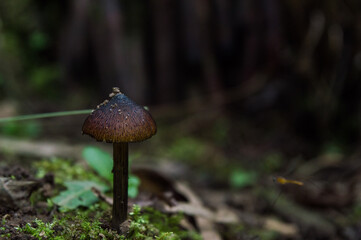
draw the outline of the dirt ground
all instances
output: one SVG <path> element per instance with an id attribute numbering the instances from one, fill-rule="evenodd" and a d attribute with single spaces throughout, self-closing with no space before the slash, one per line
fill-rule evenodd
<path id="1" fill-rule="evenodd" d="M 195 191 L 189 188 L 189 184 L 184 184 L 185 178 L 176 181 L 170 178 L 162 171 L 170 166 L 163 166 L 156 171 L 145 168 L 137 168 L 133 171 L 145 184 L 140 188 L 141 193 L 136 199 L 131 200 L 130 204 L 136 203 L 143 206 L 151 206 L 168 213 L 183 212 L 192 219 L 188 224 L 194 225 L 205 239 L 266 239 L 261 231 L 273 231 L 278 233 L 277 239 L 348 239 L 352 240 L 361 239 L 361 224 L 356 220 L 350 222 L 350 202 L 340 201 L 348 196 L 343 196 L 333 200 L 329 196 L 321 199 L 318 195 L 318 201 L 327 201 L 322 203 L 318 202 L 311 202 L 312 193 L 308 193 L 302 197 L 304 192 L 294 186 L 284 188 L 280 195 L 267 194 L 248 189 L 240 191 L 224 191 L 220 186 L 213 188 L 200 187 Z M 40 218 L 45 222 L 51 221 L 57 211 L 56 207 L 49 209 L 46 202 L 40 201 L 33 204 L 26 200 L 28 196 L 16 194 L 11 195 L 8 199 L 1 198 L 0 215 L 2 219 L 2 226 L 0 234 L 11 234 L 11 239 L 38 239 L 26 233 L 18 231 L 13 227 L 22 227 L 26 224 Z M 12 188 L 13 194 L 16 190 L 24 193 L 37 192 L 47 196 L 47 191 L 54 187 L 54 178 L 51 173 L 42 179 L 36 179 L 30 171 L 20 166 L 1 167 L 0 175 L 4 178 L 33 183 L 33 185 L 24 185 L 17 189 Z M 240 223 L 250 229 L 258 229 L 258 234 L 245 230 L 236 230 L 235 226 Z M 15 200 L 21 202 L 16 206 L 5 206 L 4 204 Z M 281 195 L 286 195 L 294 200 L 287 199 Z M 297 200 L 300 204 L 292 203 Z"/>

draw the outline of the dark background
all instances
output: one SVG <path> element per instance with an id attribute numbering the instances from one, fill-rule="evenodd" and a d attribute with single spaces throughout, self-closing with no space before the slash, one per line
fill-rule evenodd
<path id="1" fill-rule="evenodd" d="M 251 126 L 255 131 L 248 135 L 237 131 L 245 127 L 232 125 L 235 135 L 244 135 L 244 139 L 265 141 L 269 144 L 278 143 L 281 148 L 294 153 L 315 154 L 328 146 L 334 146 L 347 152 L 353 152 L 359 145 L 360 136 L 361 58 L 361 2 L 357 0 L 292 1 L 272 0 L 211 0 L 148 1 L 130 0 L 90 0 L 68 1 L 11 0 L 0 2 L 0 99 L 4 106 L 14 104 L 16 111 L 10 112 L 14 115 L 77 109 L 92 108 L 104 99 L 115 85 L 138 103 L 152 106 L 156 118 L 166 118 L 170 115 L 178 120 L 196 113 L 204 114 L 216 109 L 225 117 L 233 119 L 235 124 Z M 287 148 L 291 141 L 295 147 Z M 2 116 L 8 116 L 4 110 Z"/>

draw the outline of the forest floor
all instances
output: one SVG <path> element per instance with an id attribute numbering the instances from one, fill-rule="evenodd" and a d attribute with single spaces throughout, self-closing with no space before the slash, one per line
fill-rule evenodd
<path id="1" fill-rule="evenodd" d="M 346 239 L 352 240 L 361 239 L 361 165 L 359 161 L 361 154 L 357 152 L 345 154 L 332 146 L 316 154 L 300 153 L 300 148 L 308 148 L 298 142 L 284 141 L 284 137 L 270 135 L 260 139 L 260 133 L 248 126 L 232 127 L 238 124 L 227 118 L 220 118 L 215 115 L 206 121 L 199 121 L 193 118 L 172 124 L 161 122 L 156 136 L 146 142 L 132 145 L 130 150 L 131 172 L 141 183 L 129 202 L 129 220 L 123 225 L 123 234 L 117 234 L 109 225 L 111 214 L 111 185 L 84 161 L 84 150 L 89 144 L 99 149 L 99 154 L 111 154 L 111 145 L 98 143 L 87 137 L 77 136 L 73 130 L 64 131 L 60 142 L 56 132 L 48 132 L 46 136 L 31 139 L 0 137 L 0 238 L 8 239 L 212 239 Z M 67 189 L 69 181 L 92 181 L 106 185 L 104 192 L 91 187 L 92 198 L 96 197 L 96 201 L 81 204 L 71 209 L 64 210 L 54 199 Z M 182 129 L 181 133 L 173 134 L 177 129 Z M 60 127 L 68 123 L 60 122 Z M 84 201 L 81 196 L 77 201 Z M 55 140 L 49 141 L 52 136 Z"/>

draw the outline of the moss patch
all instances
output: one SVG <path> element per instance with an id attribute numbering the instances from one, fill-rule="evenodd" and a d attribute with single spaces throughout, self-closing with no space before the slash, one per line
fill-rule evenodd
<path id="1" fill-rule="evenodd" d="M 200 240 L 201 238 L 197 233 L 188 231 L 180 227 L 180 222 L 183 218 L 181 214 L 173 215 L 167 215 L 151 208 L 140 209 L 136 204 L 130 214 L 130 224 L 128 232 L 123 235 L 118 234 L 109 227 L 110 217 L 110 209 L 107 205 L 97 204 L 87 210 L 78 210 L 64 214 L 60 214 L 53 218 L 52 222 L 47 222 L 37 219 L 20 227 L 14 228 L 18 231 L 38 239 L 47 239 L 51 240 L 68 239 L 119 239 L 124 240 L 128 239 L 141 240 L 161 239 L 164 240 L 191 239 Z M 2 236 L 5 237 L 7 233 L 3 233 Z"/>

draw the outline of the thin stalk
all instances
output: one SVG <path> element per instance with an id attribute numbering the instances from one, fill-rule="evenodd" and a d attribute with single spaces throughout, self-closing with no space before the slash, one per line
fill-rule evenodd
<path id="1" fill-rule="evenodd" d="M 119 232 L 120 230 L 120 224 L 124 222 L 127 218 L 128 204 L 128 143 L 113 143 L 113 159 L 114 163 L 113 172 L 113 200 L 112 223 L 112 227 Z"/>
<path id="2" fill-rule="evenodd" d="M 85 109 L 87 110 L 83 110 L 65 111 L 59 112 L 45 113 L 35 114 L 16 116 L 14 117 L 0 118 L 0 123 L 13 121 L 28 120 L 39 119 L 44 118 L 57 117 L 75 115 L 87 114 L 91 113 L 92 110 L 90 109 Z"/>

